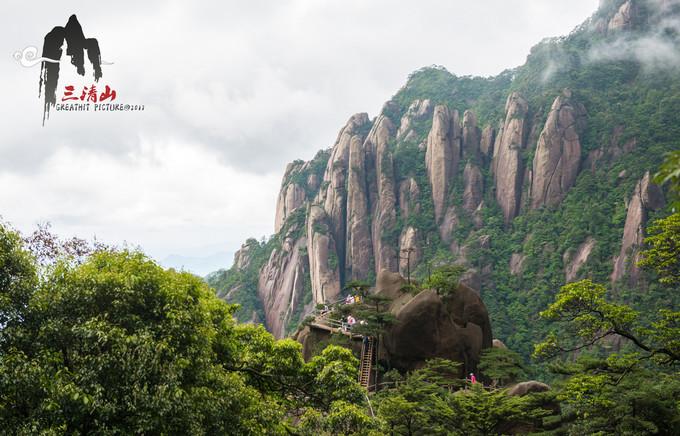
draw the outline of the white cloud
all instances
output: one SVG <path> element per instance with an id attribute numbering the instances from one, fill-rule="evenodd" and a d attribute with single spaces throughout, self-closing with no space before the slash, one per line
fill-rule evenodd
<path id="1" fill-rule="evenodd" d="M 273 216 L 269 214 L 279 183 L 278 174 L 256 175 L 220 164 L 214 151 L 196 144 L 154 143 L 142 139 L 140 149 L 122 161 L 91 151 L 62 148 L 47 160 L 38 174 L 0 173 L 0 186 L 11 187 L 0 190 L 0 203 L 8 213 L 4 217 L 28 231 L 36 222 L 51 221 L 55 231 L 64 235 L 94 236 L 103 241 L 128 241 L 134 245 L 139 244 L 151 255 L 161 259 L 174 252 L 197 256 L 204 250 L 224 251 L 238 247 L 245 235 L 258 234 L 272 226 Z"/>
<path id="2" fill-rule="evenodd" d="M 139 244 L 161 259 L 173 253 L 192 257 L 235 248 L 247 237 L 271 233 L 273 226 L 274 202 L 285 163 L 296 158 L 311 158 L 317 150 L 329 146 L 351 113 L 366 111 L 373 116 L 413 70 L 429 64 L 440 64 L 457 74 L 492 75 L 523 62 L 531 46 L 546 36 L 566 34 L 596 9 L 598 0 L 576 0 L 568 3 L 539 0 L 498 0 L 482 2 L 428 0 L 417 2 L 338 0 L 159 2 L 120 1 L 104 5 L 92 2 L 47 3 L 39 7 L 20 0 L 9 0 L 3 4 L 0 52 L 8 55 L 0 61 L 0 79 L 4 85 L 0 135 L 0 214 L 26 231 L 37 221 L 50 220 L 58 232 L 88 236 L 94 233 L 110 242 L 128 241 Z M 55 25 L 64 25 L 70 13 L 77 13 L 86 36 L 99 39 L 103 58 L 116 63 L 105 69 L 102 83 L 116 87 L 121 102 L 145 103 L 146 112 L 117 114 L 53 114 L 45 128 L 40 127 L 41 105 L 37 95 L 39 71 L 19 68 L 9 55 L 26 45 L 41 45 L 44 34 Z M 62 83 L 81 80 L 66 66 Z"/>
<path id="3" fill-rule="evenodd" d="M 631 60 L 639 62 L 646 70 L 677 69 L 680 65 L 680 26 L 680 21 L 676 19 L 663 19 L 649 31 L 643 34 L 634 34 L 622 33 L 617 37 L 611 40 L 607 40 L 591 48 L 587 55 L 587 60 L 593 62 L 617 60 Z"/>

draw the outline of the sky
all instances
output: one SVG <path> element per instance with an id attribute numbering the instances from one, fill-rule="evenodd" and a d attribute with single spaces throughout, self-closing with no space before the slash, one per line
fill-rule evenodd
<path id="1" fill-rule="evenodd" d="M 442 65 L 454 74 L 489 76 L 524 63 L 530 48 L 544 38 L 567 34 L 596 10 L 599 0 L 488 0 L 483 2 L 457 1 L 324 0 L 174 1 L 121 1 L 105 3 L 88 1 L 37 2 L 22 0 L 3 0 L 0 34 L 0 76 L 0 216 L 23 233 L 30 233 L 38 223 L 50 223 L 53 231 L 64 237 L 78 236 L 118 245 L 138 246 L 165 266 L 181 267 L 201 275 L 231 265 L 234 253 L 247 238 L 273 234 L 276 198 L 286 164 L 295 159 L 311 159 L 317 150 L 331 146 L 340 128 L 353 113 L 367 112 L 372 118 L 415 69 L 433 64 Z M 117 91 L 116 102 L 144 105 L 144 112 L 58 112 L 53 109 L 42 127 L 42 101 L 38 95 L 40 67 L 27 68 L 18 64 L 12 55 L 28 46 L 42 47 L 43 36 L 55 26 L 64 26 L 71 14 L 76 14 L 86 37 L 97 37 L 105 64 L 98 88 L 108 85 Z M 57 99 L 62 98 L 64 85 L 71 84 L 77 89 L 94 84 L 90 68 L 82 78 L 63 55 Z"/>

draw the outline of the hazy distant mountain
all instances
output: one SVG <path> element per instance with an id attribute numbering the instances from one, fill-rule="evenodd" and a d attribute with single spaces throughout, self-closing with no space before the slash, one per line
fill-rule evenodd
<path id="1" fill-rule="evenodd" d="M 187 256 L 172 254 L 160 261 L 161 265 L 167 268 L 172 268 L 184 270 L 191 272 L 199 276 L 204 277 L 209 273 L 232 263 L 234 254 L 233 252 L 218 252 L 207 256 Z"/>

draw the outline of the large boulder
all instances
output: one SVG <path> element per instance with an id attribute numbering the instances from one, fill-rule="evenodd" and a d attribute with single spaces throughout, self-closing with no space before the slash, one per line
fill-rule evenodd
<path id="1" fill-rule="evenodd" d="M 468 287 L 461 284 L 450 296 L 440 297 L 434 290 L 425 290 L 414 296 L 399 290 L 407 283 L 400 275 L 384 271 L 378 275 L 377 293 L 393 298 L 389 311 L 395 316 L 396 321 L 385 333 L 379 356 L 390 366 L 401 371 L 409 371 L 422 367 L 427 360 L 440 357 L 462 362 L 461 375 L 475 370 L 480 358 L 481 350 L 492 347 L 492 334 L 487 310 L 478 294 Z"/>
<path id="2" fill-rule="evenodd" d="M 302 346 L 302 355 L 304 360 L 308 361 L 318 352 L 319 344 L 326 342 L 330 339 L 331 335 L 329 331 L 318 329 L 314 329 L 309 326 L 305 326 L 298 330 L 292 337 L 293 339 L 298 341 Z"/>
<path id="3" fill-rule="evenodd" d="M 522 382 L 515 385 L 510 388 L 507 393 L 510 396 L 523 396 L 532 393 L 545 392 L 550 390 L 550 386 L 544 383 L 532 380 L 530 381 Z"/>

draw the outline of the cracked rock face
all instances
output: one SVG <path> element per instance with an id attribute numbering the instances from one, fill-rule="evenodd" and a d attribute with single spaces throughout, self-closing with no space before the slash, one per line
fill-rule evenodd
<path id="1" fill-rule="evenodd" d="M 422 257 L 422 247 L 420 239 L 419 231 L 411 226 L 409 226 L 404 228 L 400 237 L 400 245 L 399 243 L 400 252 L 399 271 L 401 275 L 408 276 L 409 273 L 414 271 Z"/>
<path id="2" fill-rule="evenodd" d="M 633 25 L 635 19 L 637 15 L 637 9 L 635 5 L 632 0 L 628 0 L 620 6 L 620 7 L 614 15 L 610 20 L 607 26 L 609 31 L 613 31 L 630 29 Z"/>
<path id="3" fill-rule="evenodd" d="M 304 187 L 289 181 L 290 177 L 294 174 L 304 169 L 307 163 L 293 162 L 287 165 L 283 178 L 282 185 L 277 198 L 276 208 L 275 223 L 274 229 L 276 234 L 280 231 L 287 218 L 298 208 L 305 204 L 306 196 Z"/>
<path id="4" fill-rule="evenodd" d="M 277 202 L 275 224 L 275 232 L 279 232 L 287 218 L 296 210 L 305 204 L 306 196 L 304 188 L 294 183 L 290 183 L 282 189 L 279 195 Z"/>
<path id="5" fill-rule="evenodd" d="M 347 234 L 345 267 L 347 276 L 352 280 L 359 280 L 367 277 L 368 273 L 372 268 L 372 253 L 373 249 L 371 238 L 369 209 L 366 182 L 365 154 L 363 144 L 353 140 L 350 145 L 349 158 L 349 164 L 347 210 Z"/>
<path id="6" fill-rule="evenodd" d="M 394 126 L 387 117 L 380 115 L 376 120 L 373 127 L 367 137 L 364 147 L 374 163 L 375 179 L 375 184 L 368 188 L 371 192 L 373 208 L 372 235 L 376 274 L 381 270 L 398 271 L 397 248 L 398 240 L 386 239 L 383 234 L 392 230 L 397 225 L 397 204 L 393 158 L 389 146 L 390 139 L 394 137 Z"/>
<path id="7" fill-rule="evenodd" d="M 581 158 L 581 147 L 579 135 L 585 127 L 586 117 L 585 107 L 574 101 L 570 90 L 566 90 L 555 99 L 539 138 L 533 162 L 533 169 L 531 191 L 531 205 L 533 209 L 544 205 L 555 206 L 562 202 L 568 191 L 574 184 L 579 173 Z"/>
<path id="8" fill-rule="evenodd" d="M 496 133 L 493 127 L 487 125 L 481 133 L 480 146 L 480 151 L 485 158 L 492 157 L 494 152 L 493 147 L 494 147 L 495 135 Z"/>
<path id="9" fill-rule="evenodd" d="M 462 132 L 462 152 L 464 157 L 470 159 L 474 162 L 479 162 L 481 158 L 480 149 L 481 131 L 477 126 L 477 119 L 474 113 L 470 110 L 466 110 L 463 115 Z"/>
<path id="10" fill-rule="evenodd" d="M 268 329 L 275 337 L 280 338 L 285 337 L 287 325 L 295 311 L 296 307 L 301 304 L 303 299 L 305 275 L 307 274 L 307 258 L 302 254 L 306 243 L 306 238 L 302 237 L 296 241 L 291 238 L 286 238 L 280 250 L 273 250 L 268 261 L 260 271 L 258 283 L 258 295 L 262 302 L 265 313 L 265 323 Z"/>
<path id="11" fill-rule="evenodd" d="M 311 205 L 307 220 L 307 233 L 309 264 L 313 295 L 313 299 L 315 303 L 337 300 L 340 290 L 340 280 L 339 267 L 336 246 L 334 238 L 330 231 L 330 227 L 328 223 L 328 217 L 323 208 L 317 205 Z"/>
<path id="12" fill-rule="evenodd" d="M 400 184 L 399 193 L 399 207 L 401 212 L 401 216 L 405 219 L 412 215 L 416 215 L 420 213 L 420 190 L 417 183 L 413 177 L 409 177 Z"/>
<path id="13" fill-rule="evenodd" d="M 426 158 L 426 167 L 432 191 L 435 219 L 438 224 L 441 220 L 446 206 L 446 199 L 454 172 L 457 168 L 460 157 L 460 129 L 458 112 L 449 110 L 447 106 L 439 105 L 434 108 L 432 127 L 427 139 Z"/>
<path id="14" fill-rule="evenodd" d="M 565 264 L 565 276 L 567 282 L 571 282 L 575 280 L 581 267 L 586 263 L 596 244 L 596 240 L 589 236 L 584 242 L 580 244 L 574 253 L 567 252 L 563 257 L 563 260 Z"/>
<path id="15" fill-rule="evenodd" d="M 432 115 L 433 105 L 429 99 L 425 99 L 423 100 L 414 100 L 400 120 L 400 125 L 397 131 L 396 136 L 397 139 L 407 141 L 416 139 L 416 134 L 413 128 L 413 123 L 424 120 Z"/>
<path id="16" fill-rule="evenodd" d="M 328 218 L 331 234 L 335 242 L 336 250 L 335 256 L 344 262 L 345 256 L 346 215 L 347 199 L 347 183 L 350 147 L 361 147 L 365 137 L 365 129 L 370 123 L 367 113 L 360 113 L 352 116 L 340 132 L 331 153 L 324 176 L 324 182 L 327 188 L 320 190 L 315 203 L 322 204 Z"/>
<path id="17" fill-rule="evenodd" d="M 496 193 L 496 198 L 503 212 L 506 223 L 515 218 L 518 214 L 523 174 L 523 167 L 520 153 L 525 146 L 526 137 L 528 133 L 528 124 L 526 118 L 528 110 L 528 104 L 522 96 L 515 92 L 508 97 L 506 104 L 506 116 L 502 131 L 498 134 L 494 148 L 494 154 L 493 169 L 495 177 Z"/>
<path id="18" fill-rule="evenodd" d="M 640 272 L 637 262 L 639 258 L 639 249 L 642 245 L 645 235 L 644 228 L 648 218 L 649 211 L 656 210 L 664 206 L 663 193 L 659 187 L 651 182 L 651 177 L 648 171 L 637 184 L 629 204 L 624 229 L 620 253 L 614 260 L 614 268 L 611 277 L 612 283 L 623 279 L 628 272 L 628 283 L 634 285 L 639 281 Z"/>
<path id="19" fill-rule="evenodd" d="M 476 210 L 482 201 L 483 191 L 483 177 L 480 168 L 476 165 L 468 161 L 464 169 L 463 176 L 464 183 L 463 204 L 463 208 L 472 214 Z"/>
<path id="20" fill-rule="evenodd" d="M 234 256 L 234 264 L 238 270 L 243 270 L 248 267 L 251 261 L 250 253 L 251 247 L 247 244 L 243 244 L 239 250 L 237 250 Z"/>

